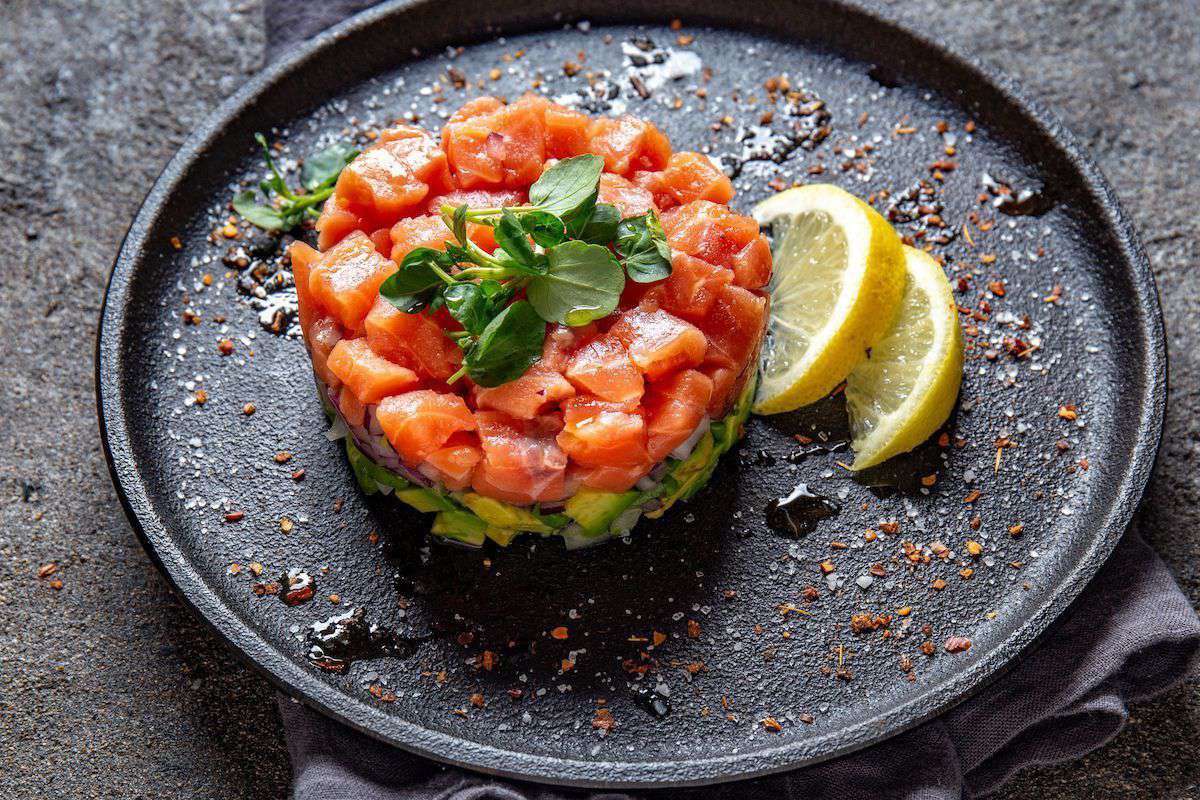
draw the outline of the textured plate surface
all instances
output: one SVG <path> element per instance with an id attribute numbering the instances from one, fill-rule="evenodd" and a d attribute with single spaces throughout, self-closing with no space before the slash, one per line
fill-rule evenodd
<path id="1" fill-rule="evenodd" d="M 1008 665 L 1062 612 L 1106 558 L 1133 512 L 1150 470 L 1160 430 L 1166 370 L 1160 317 L 1148 267 L 1108 187 L 1068 134 L 1003 80 L 851 3 L 781 2 L 757 19 L 719 2 L 660 3 L 645 17 L 598 3 L 490 2 L 397 3 L 372 10 L 285 58 L 224 105 L 170 163 L 134 222 L 115 264 L 98 340 L 98 390 L 106 445 L 117 488 L 146 547 L 184 597 L 232 646 L 292 695 L 362 730 L 418 753 L 500 774 L 579 785 L 657 785 L 731 780 L 812 763 L 886 738 L 961 700 Z M 251 270 L 221 262 L 233 242 L 209 235 L 235 186 L 260 174 L 251 132 L 272 130 L 298 156 L 324 140 L 416 112 L 429 127 L 479 89 L 514 96 L 537 82 L 549 94 L 649 117 L 665 128 L 678 149 L 703 149 L 740 165 L 738 206 L 744 210 L 771 191 L 770 180 L 830 180 L 895 211 L 901 232 L 939 240 L 972 327 L 962 402 L 948 439 L 858 481 L 837 465 L 845 415 L 837 399 L 796 414 L 756 420 L 703 494 L 622 542 L 571 554 L 552 542 L 525 543 L 506 552 L 464 551 L 423 542 L 426 519 L 357 492 L 338 443 L 328 442 L 301 341 L 262 330 L 257 308 L 236 290 Z M 320 670 L 306 658 L 308 626 L 355 607 L 382 629 L 423 637 L 409 657 L 358 661 L 344 675 Z M 770 530 L 763 509 L 801 482 L 838 502 L 841 512 L 798 539 Z M 1044 192 L 1038 216 L 999 214 L 983 174 Z M 292 607 L 259 589 L 293 567 L 316 577 L 315 599 Z M 743 158 L 784 146 L 778 132 L 793 123 L 830 126 L 831 135 L 773 160 Z M 669 690 L 671 713 L 661 719 L 645 710 L 645 690 Z M 849 620 L 857 613 L 889 616 L 885 628 L 855 633 Z M 763 84 L 782 73 L 804 97 L 769 96 Z M 905 203 L 903 194 L 922 179 L 939 188 L 935 197 Z M 970 638 L 970 650 L 947 653 L 949 637 Z M 235 342 L 234 355 L 219 355 L 222 338 Z M 965 550 L 969 538 L 984 547 L 977 559 Z M 679 32 L 660 23 L 676 16 L 686 23 Z"/>

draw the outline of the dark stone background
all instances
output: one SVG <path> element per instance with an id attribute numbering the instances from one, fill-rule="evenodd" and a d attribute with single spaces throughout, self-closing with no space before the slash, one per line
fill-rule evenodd
<path id="1" fill-rule="evenodd" d="M 265 62 L 259 0 L 7 0 L 0 4 L 0 370 L 0 745 L 0 797 L 258 798 L 284 796 L 289 772 L 272 693 L 266 682 L 247 670 L 180 606 L 140 549 L 117 503 L 100 451 L 93 404 L 92 347 L 105 278 L 123 232 L 154 178 L 190 128 Z M 1143 530 L 1200 605 L 1200 483 L 1194 459 L 1200 434 L 1199 276 L 1200 223 L 1193 207 L 1200 122 L 1200 4 L 1195 0 L 1092 2 L 1073 0 L 892 0 L 890 11 L 1011 72 L 1079 134 L 1114 184 L 1148 249 L 1166 312 L 1171 360 L 1171 405 L 1162 455 L 1140 520 Z M 1110 746 L 1075 764 L 1038 768 L 1022 774 L 1005 794 L 1018 798 L 1200 797 L 1200 683 L 1193 682 L 1135 709 L 1130 725 Z M 58 563 L 61 591 L 35 576 L 40 564 Z"/>

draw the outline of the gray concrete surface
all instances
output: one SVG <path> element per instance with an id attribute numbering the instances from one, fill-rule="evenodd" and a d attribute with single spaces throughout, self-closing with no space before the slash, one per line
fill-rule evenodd
<path id="1" fill-rule="evenodd" d="M 265 61 L 258 0 L 8 0 L 0 5 L 0 308 L 0 616 L 0 798 L 268 798 L 285 796 L 289 769 L 270 689 L 220 646 L 175 600 L 140 549 L 122 516 L 104 466 L 94 419 L 91 350 L 104 279 L 124 229 L 153 179 L 188 129 Z M 905 0 L 887 3 L 894 13 L 1008 70 L 1062 116 L 1087 144 L 1115 185 L 1149 248 L 1167 316 L 1172 362 L 1170 415 L 1164 447 L 1140 524 L 1200 606 L 1200 486 L 1195 455 L 1200 432 L 1200 222 L 1192 206 L 1200 171 L 1196 133 L 1200 125 L 1200 5 L 1194 0 L 948 2 Z M 1108 747 L 1076 763 L 1032 769 L 1019 777 L 1004 794 L 1016 798 L 1200 797 L 1200 766 L 1193 747 L 1200 731 L 1200 683 L 1194 682 L 1136 708 L 1130 724 Z M 35 575 L 40 564 L 59 564 L 60 591 Z"/>

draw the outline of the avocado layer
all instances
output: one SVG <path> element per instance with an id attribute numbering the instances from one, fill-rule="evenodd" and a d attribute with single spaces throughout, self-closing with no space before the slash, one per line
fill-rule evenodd
<path id="1" fill-rule="evenodd" d="M 689 499 L 707 484 L 720 458 L 741 438 L 758 378 L 748 381 L 730 415 L 712 424 L 685 460 L 667 459 L 668 470 L 658 485 L 646 491 L 605 492 L 583 488 L 567 501 L 561 513 L 543 513 L 536 507 L 516 506 L 472 492 L 451 492 L 417 486 L 366 457 L 348 435 L 345 441 L 348 460 L 359 486 L 369 495 L 379 491 L 390 493 L 420 512 L 436 514 L 432 528 L 433 534 L 471 546 L 481 546 L 487 538 L 505 547 L 523 533 L 563 536 L 569 548 L 585 547 L 630 530 L 640 509 L 654 500 L 655 504 L 644 516 L 659 519 L 675 502 Z"/>

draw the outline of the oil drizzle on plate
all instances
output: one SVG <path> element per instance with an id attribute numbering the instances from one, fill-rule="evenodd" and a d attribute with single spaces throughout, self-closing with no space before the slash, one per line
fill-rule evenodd
<path id="1" fill-rule="evenodd" d="M 774 499 L 768 505 L 765 512 L 768 526 L 774 530 L 793 536 L 800 536 L 811 532 L 820 521 L 834 516 L 840 512 L 840 505 L 831 499 L 811 491 L 806 484 L 800 483 L 785 497 Z"/>

